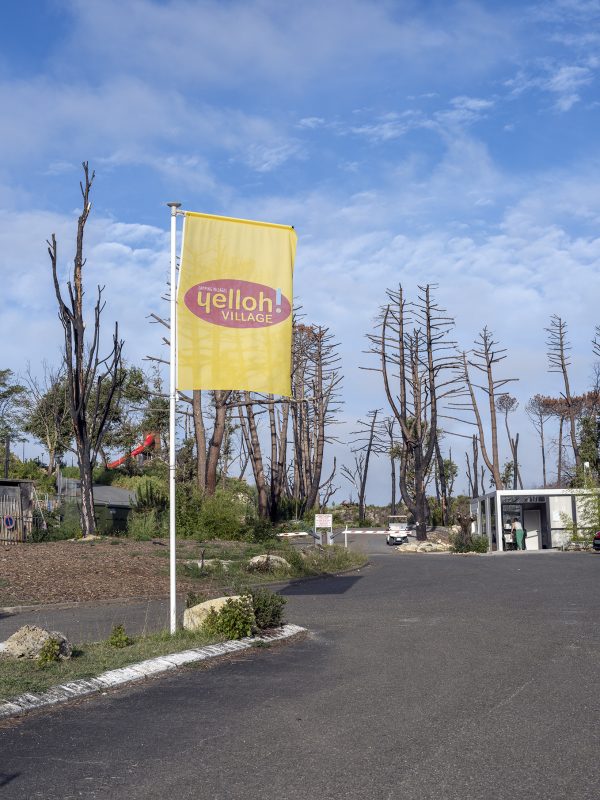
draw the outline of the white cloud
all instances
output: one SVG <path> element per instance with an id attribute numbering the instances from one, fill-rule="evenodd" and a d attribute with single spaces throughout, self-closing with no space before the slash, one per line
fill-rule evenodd
<path id="1" fill-rule="evenodd" d="M 567 112 L 577 103 L 581 100 L 579 90 L 593 83 L 595 77 L 591 66 L 571 65 L 549 65 L 545 64 L 541 72 L 535 74 L 521 71 L 513 78 L 505 82 L 513 96 L 518 96 L 528 91 L 537 90 L 549 93 L 555 97 L 554 109 L 560 112 Z"/>

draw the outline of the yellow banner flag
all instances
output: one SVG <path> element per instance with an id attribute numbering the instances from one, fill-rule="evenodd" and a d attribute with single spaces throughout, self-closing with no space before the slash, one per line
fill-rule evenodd
<path id="1" fill-rule="evenodd" d="M 292 340 L 293 270 L 297 238 L 293 227 L 186 212 L 177 302 L 177 388 L 181 390 L 201 389 L 242 390 L 291 396 L 291 352 Z"/>

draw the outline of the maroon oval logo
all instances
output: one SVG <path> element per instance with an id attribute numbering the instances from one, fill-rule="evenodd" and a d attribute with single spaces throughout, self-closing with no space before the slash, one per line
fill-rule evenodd
<path id="1" fill-rule="evenodd" d="M 214 279 L 197 284 L 188 289 L 184 296 L 184 303 L 192 313 L 209 323 L 232 328 L 260 328 L 275 325 L 287 319 L 291 313 L 291 305 L 280 289 L 253 282 L 234 279 Z"/>

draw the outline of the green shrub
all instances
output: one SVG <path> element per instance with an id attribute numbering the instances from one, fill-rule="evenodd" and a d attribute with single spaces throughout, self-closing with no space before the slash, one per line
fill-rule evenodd
<path id="1" fill-rule="evenodd" d="M 127 535 L 131 538 L 137 541 L 147 541 L 157 537 L 163 537 L 167 535 L 167 519 L 165 514 L 159 514 L 155 509 L 144 511 L 139 511 L 133 510 L 128 517 L 127 528 Z"/>
<path id="2" fill-rule="evenodd" d="M 474 535 L 465 536 L 457 533 L 450 535 L 449 539 L 452 552 L 459 553 L 471 552 L 482 553 L 487 553 L 489 548 L 488 538 L 484 536 Z"/>
<path id="3" fill-rule="evenodd" d="M 272 523 L 269 520 L 258 517 L 248 522 L 247 527 L 247 536 L 253 541 L 259 543 L 267 542 L 276 539 L 276 531 L 273 527 Z"/>
<path id="4" fill-rule="evenodd" d="M 186 538 L 196 537 L 200 531 L 201 525 L 201 520 L 200 515 L 203 502 L 203 498 L 197 487 L 189 484 L 178 484 L 176 488 L 176 523 L 178 536 Z"/>
<path id="5" fill-rule="evenodd" d="M 203 631 L 212 636 L 222 636 L 228 639 L 240 639 L 251 635 L 255 622 L 252 600 L 250 596 L 246 595 L 237 600 L 229 599 L 219 611 L 211 610 L 203 624 Z"/>
<path id="6" fill-rule="evenodd" d="M 256 627 L 260 630 L 281 626 L 283 619 L 283 610 L 286 603 L 286 599 L 267 589 L 263 588 L 252 589 L 250 594 L 252 601 Z"/>
<path id="7" fill-rule="evenodd" d="M 248 531 L 247 519 L 248 509 L 248 504 L 245 498 L 238 494 L 220 489 L 213 496 L 204 498 L 199 513 L 197 533 L 201 538 L 211 538 L 237 540 L 244 539 Z"/>
<path id="8" fill-rule="evenodd" d="M 140 481 L 136 489 L 135 511 L 147 511 L 154 510 L 160 513 L 166 511 L 168 507 L 169 501 L 168 489 L 160 479 L 152 476 L 144 476 Z"/>
<path id="9" fill-rule="evenodd" d="M 108 644 L 115 648 L 124 648 L 132 644 L 133 640 L 127 635 L 123 624 L 114 625 L 108 640 Z"/>
<path id="10" fill-rule="evenodd" d="M 48 638 L 45 642 L 41 649 L 37 659 L 37 664 L 39 667 L 43 667 L 49 664 L 60 661 L 60 642 L 55 638 Z"/>

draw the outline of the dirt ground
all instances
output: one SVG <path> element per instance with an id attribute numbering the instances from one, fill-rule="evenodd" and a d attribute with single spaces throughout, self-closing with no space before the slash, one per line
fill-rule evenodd
<path id="1" fill-rule="evenodd" d="M 0 545 L 0 606 L 105 600 L 121 598 L 158 598 L 168 596 L 169 576 L 168 541 L 139 542 L 123 539 L 101 539 L 87 542 L 81 541 L 76 542 L 64 541 L 34 544 Z M 199 545 L 192 541 L 184 541 L 177 544 L 177 560 L 199 558 Z M 183 594 L 198 589 L 198 582 L 178 576 L 178 593 Z"/>

